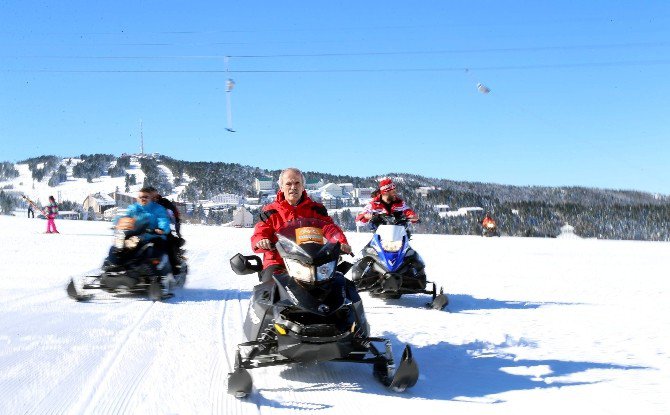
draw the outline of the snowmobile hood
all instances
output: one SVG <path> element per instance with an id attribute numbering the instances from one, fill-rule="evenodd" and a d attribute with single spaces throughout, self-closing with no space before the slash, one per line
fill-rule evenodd
<path id="1" fill-rule="evenodd" d="M 280 295 L 280 301 L 286 301 L 286 303 L 290 303 L 292 308 L 321 316 L 326 316 L 332 314 L 344 306 L 351 304 L 351 300 L 347 296 L 348 293 L 345 284 L 345 279 L 340 273 L 327 284 L 316 286 L 312 286 L 300 283 L 287 274 L 274 275 Z"/>
<path id="2" fill-rule="evenodd" d="M 379 259 L 389 272 L 394 272 L 400 268 L 404 261 L 405 255 L 409 249 L 409 245 L 406 231 L 404 226 L 396 225 L 380 225 L 374 234 L 370 244 L 376 252 Z"/>

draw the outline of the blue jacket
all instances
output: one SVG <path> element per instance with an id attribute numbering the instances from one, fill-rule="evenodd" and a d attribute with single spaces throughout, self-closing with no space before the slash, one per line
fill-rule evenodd
<path id="1" fill-rule="evenodd" d="M 144 206 L 138 203 L 134 203 L 128 207 L 124 216 L 122 217 L 130 217 L 136 219 L 136 226 L 147 224 L 147 229 L 151 230 L 151 233 L 146 233 L 141 237 L 145 241 L 157 238 L 166 239 L 165 234 L 171 233 L 170 220 L 168 214 L 165 208 L 155 202 L 151 202 Z M 152 232 L 155 229 L 159 229 L 163 231 L 165 235 L 160 235 Z M 118 217 L 114 223 L 118 222 Z"/>

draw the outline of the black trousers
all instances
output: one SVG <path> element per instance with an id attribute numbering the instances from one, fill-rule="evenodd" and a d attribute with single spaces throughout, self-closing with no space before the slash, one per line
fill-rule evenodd
<path id="1" fill-rule="evenodd" d="M 264 282 L 271 281 L 274 274 L 277 273 L 281 272 L 285 270 L 285 267 L 282 265 L 272 265 L 262 270 L 259 274 L 259 281 L 263 283 Z"/>

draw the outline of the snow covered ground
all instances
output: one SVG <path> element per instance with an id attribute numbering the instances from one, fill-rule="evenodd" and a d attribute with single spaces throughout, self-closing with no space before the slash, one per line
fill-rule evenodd
<path id="1" fill-rule="evenodd" d="M 422 374 L 416 386 L 401 395 L 387 390 L 373 379 L 370 366 L 338 363 L 252 370 L 256 389 L 247 400 L 238 400 L 225 393 L 235 345 L 242 340 L 242 321 L 256 277 L 234 275 L 227 262 L 235 252 L 248 252 L 251 229 L 185 226 L 191 273 L 186 287 L 164 303 L 128 299 L 79 304 L 67 298 L 64 288 L 70 276 L 99 266 L 112 240 L 108 222 L 57 221 L 61 235 L 45 235 L 46 221 L 0 215 L 0 414 L 292 414 L 300 411 L 323 414 L 536 414 L 540 413 L 637 414 L 667 414 L 670 407 L 670 306 L 667 298 L 670 273 L 667 266 L 669 243 L 569 239 L 487 238 L 468 236 L 414 235 L 413 245 L 426 260 L 429 278 L 443 284 L 451 299 L 448 312 L 422 309 L 425 296 L 412 296 L 387 302 L 362 295 L 373 335 L 390 337 L 397 358 L 406 342 L 412 346 Z M 348 234 L 355 249 L 363 246 L 369 234 Z"/>

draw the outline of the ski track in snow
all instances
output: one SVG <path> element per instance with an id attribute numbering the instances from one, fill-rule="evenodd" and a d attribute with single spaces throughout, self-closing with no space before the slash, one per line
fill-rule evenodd
<path id="1" fill-rule="evenodd" d="M 237 344 L 244 341 L 243 324 L 256 275 L 236 276 L 230 269 L 228 259 L 237 252 L 248 253 L 251 230 L 185 225 L 189 274 L 186 286 L 165 302 L 154 303 L 141 298 L 110 298 L 81 304 L 68 299 L 64 289 L 70 277 L 100 265 L 112 240 L 108 223 L 57 221 L 61 235 L 46 235 L 30 232 L 44 227 L 44 221 L 0 216 L 0 261 L 6 270 L 0 290 L 0 414 L 228 414 L 345 413 L 349 415 L 368 413 L 373 408 L 383 413 L 536 414 L 543 408 L 552 413 L 631 414 L 665 414 L 670 403 L 666 395 L 670 370 L 670 305 L 666 298 L 670 288 L 666 264 L 669 244 L 625 241 L 568 240 L 414 235 L 412 245 L 426 260 L 428 278 L 443 286 L 450 299 L 448 311 L 426 310 L 427 295 L 417 295 L 386 301 L 361 293 L 372 335 L 390 339 L 397 364 L 404 345 L 411 344 L 421 372 L 417 386 L 401 394 L 391 392 L 374 380 L 370 365 L 347 363 L 298 364 L 249 370 L 255 384 L 251 396 L 239 400 L 227 394 L 227 375 L 233 368 Z M 353 246 L 361 248 L 368 240 L 369 234 L 347 234 Z"/>
<path id="2" fill-rule="evenodd" d="M 133 346 L 137 346 L 135 339 L 139 334 L 140 327 L 156 304 L 152 302 L 142 306 L 144 309 L 133 324 L 118 338 L 115 346 L 105 354 L 88 384 L 81 389 L 79 402 L 73 405 L 73 412 L 80 413 L 98 413 L 103 414 L 112 413 L 121 413 L 133 392 L 139 380 L 146 371 L 147 366 L 151 363 L 151 348 L 140 348 L 134 349 Z M 111 388 L 109 380 L 118 370 L 123 370 L 125 381 L 122 388 Z M 113 400 L 105 402 L 103 397 L 108 391 L 112 391 Z M 133 365 L 127 364 L 128 355 L 132 355 Z M 120 368 L 123 363 L 124 368 Z"/>

